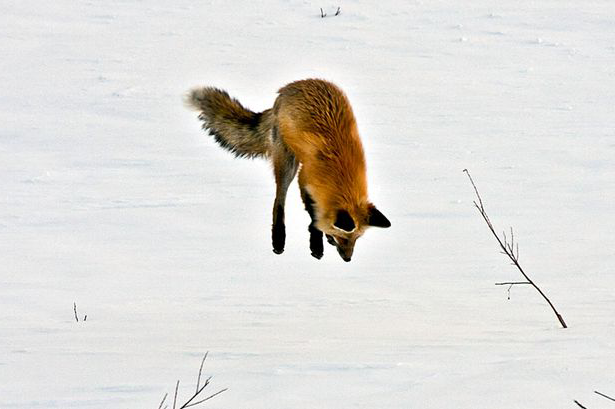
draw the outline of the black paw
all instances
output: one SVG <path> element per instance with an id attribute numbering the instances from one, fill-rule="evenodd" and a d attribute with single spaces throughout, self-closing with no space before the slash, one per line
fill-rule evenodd
<path id="1" fill-rule="evenodd" d="M 317 259 L 321 259 L 323 255 L 324 250 L 323 245 L 323 234 L 321 231 L 310 225 L 309 229 L 310 235 L 310 245 L 311 255 Z"/>
<path id="2" fill-rule="evenodd" d="M 272 226 L 272 242 L 273 252 L 277 254 L 283 253 L 285 245 L 285 237 L 286 239 L 285 227 L 283 223 L 279 223 Z"/>
<path id="3" fill-rule="evenodd" d="M 323 254 L 322 250 L 321 252 L 312 251 L 311 254 L 314 258 L 319 259 L 321 259 L 323 255 Z"/>

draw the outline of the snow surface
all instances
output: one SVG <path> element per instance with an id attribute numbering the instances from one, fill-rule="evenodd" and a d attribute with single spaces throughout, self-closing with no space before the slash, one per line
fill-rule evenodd
<path id="1" fill-rule="evenodd" d="M 261 2 L 191 1 L 27 1 L 0 2 L 0 408 L 154 408 L 181 378 L 180 396 L 192 394 L 202 354 L 211 350 L 204 374 L 213 375 L 211 390 L 230 389 L 203 406 L 215 408 L 570 408 L 575 398 L 589 408 L 610 407 L 594 390 L 615 395 L 615 215 L 615 4 L 607 1 L 350 1 L 333 4 L 294 0 Z M 352 101 L 367 152 L 371 198 L 392 221 L 392 229 L 371 229 L 358 243 L 352 263 L 344 263 L 328 245 L 323 260 L 312 259 L 308 248 L 307 217 L 293 184 L 287 207 L 288 242 L 283 256 L 272 254 L 269 235 L 274 186 L 268 163 L 233 159 L 201 131 L 194 113 L 182 106 L 182 95 L 194 85 L 214 85 L 225 89 L 254 111 L 269 108 L 282 84 L 306 77 L 322 77 L 340 84 Z M 474 195 L 463 169 L 470 169 L 493 221 L 501 230 L 514 226 L 522 264 L 558 307 L 571 328 L 562 330 L 546 304 L 532 288 L 514 287 L 510 296 L 494 282 L 521 279 L 501 254 L 472 203 Z M 88 319 L 74 322 L 73 302 Z M 320 6 L 330 15 L 321 20 Z M 330 16 L 341 5 L 341 16 Z"/>

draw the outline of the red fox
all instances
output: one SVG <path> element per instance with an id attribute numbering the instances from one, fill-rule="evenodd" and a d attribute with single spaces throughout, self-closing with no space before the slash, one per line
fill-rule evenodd
<path id="1" fill-rule="evenodd" d="M 335 246 L 342 259 L 347 262 L 351 260 L 356 240 L 363 235 L 368 226 L 390 227 L 390 222 L 368 199 L 364 152 L 350 103 L 341 89 L 326 80 L 308 79 L 290 83 L 279 90 L 273 107 L 257 114 L 245 108 L 225 91 L 212 87 L 199 88 L 191 91 L 187 99 L 188 105 L 200 112 L 199 118 L 203 123 L 203 129 L 209 132 L 221 146 L 239 157 L 267 157 L 272 161 L 276 184 L 276 195 L 273 208 L 272 241 L 273 250 L 277 255 L 284 251 L 286 237 L 284 219 L 284 207 L 288 188 L 299 169 L 298 183 L 305 208 L 311 219 L 309 227 L 311 255 L 319 260 L 323 255 L 323 232 L 329 243 Z"/>

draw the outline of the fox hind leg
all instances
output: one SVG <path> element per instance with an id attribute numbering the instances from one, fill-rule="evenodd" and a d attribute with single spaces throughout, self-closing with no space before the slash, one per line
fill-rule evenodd
<path id="1" fill-rule="evenodd" d="M 305 186 L 305 182 L 303 176 L 303 172 L 300 172 L 299 177 L 299 184 L 301 192 L 301 196 L 306 210 L 310 216 L 311 222 L 308 228 L 310 235 L 310 248 L 312 256 L 318 259 L 322 258 L 324 250 L 323 243 L 323 233 L 316 227 L 315 203 L 307 190 Z"/>
<path id="2" fill-rule="evenodd" d="M 273 252 L 280 255 L 284 250 L 286 237 L 285 226 L 285 212 L 284 210 L 287 192 L 289 186 L 296 174 L 299 165 L 293 153 L 279 140 L 278 129 L 273 129 L 274 143 L 271 153 L 276 183 L 276 195 L 273 208 L 272 239 Z"/>

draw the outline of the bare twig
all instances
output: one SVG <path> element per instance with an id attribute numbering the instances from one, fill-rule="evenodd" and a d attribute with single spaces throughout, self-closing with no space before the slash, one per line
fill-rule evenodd
<path id="1" fill-rule="evenodd" d="M 511 227 L 511 242 L 508 242 L 505 233 L 504 233 L 502 238 L 497 234 L 493 225 L 486 212 L 482 199 L 476 186 L 468 170 L 464 169 L 473 187 L 479 202 L 474 201 L 475 206 L 483 218 L 499 245 L 504 254 L 511 260 L 513 265 L 515 265 L 528 283 L 533 286 L 546 301 L 552 309 L 563 328 L 568 328 L 563 318 L 546 295 L 544 293 L 528 276 L 518 262 L 518 244 L 517 247 L 517 255 L 514 251 L 514 234 Z M 509 283 L 511 286 L 516 284 Z"/>
<path id="2" fill-rule="evenodd" d="M 181 409 L 189 407 L 195 405 L 190 403 L 209 385 L 209 380 L 212 378 L 208 378 L 210 379 L 207 379 L 203 386 L 196 391 L 195 394 L 194 394 L 179 408 Z"/>
<path id="3" fill-rule="evenodd" d="M 168 396 L 168 393 L 165 393 L 165 394 L 158 408 L 158 409 L 162 409 L 163 407 L 163 405 L 165 401 Z"/>
<path id="4" fill-rule="evenodd" d="M 615 401 L 615 398 L 613 398 L 598 391 L 595 391 L 593 392 L 603 397 L 612 401 Z"/>
<path id="5" fill-rule="evenodd" d="M 176 384 L 174 396 L 173 407 L 173 409 L 176 409 L 176 405 L 178 393 L 178 390 L 180 382 L 179 379 Z"/>
<path id="6" fill-rule="evenodd" d="M 225 388 L 211 395 L 206 398 L 191 404 L 186 404 L 179 409 L 182 409 L 192 407 L 200 404 L 211 399 L 212 398 L 228 390 L 228 388 Z"/>
<path id="7" fill-rule="evenodd" d="M 499 286 L 503 285 L 507 285 L 509 286 L 507 289 L 507 299 L 510 300 L 511 298 L 511 290 L 514 285 L 519 285 L 532 284 L 528 282 L 501 282 L 499 283 L 495 283 L 495 285 L 499 285 Z"/>
<path id="8" fill-rule="evenodd" d="M 576 400 L 574 400 L 574 404 L 575 402 L 579 407 L 583 409 L 588 409 Z"/>
<path id="9" fill-rule="evenodd" d="M 209 353 L 206 353 L 202 359 L 197 380 L 197 384 L 195 392 L 189 399 L 182 404 L 178 402 L 178 393 L 180 381 L 178 380 L 176 384 L 172 409 L 185 409 L 199 405 L 228 390 L 228 388 L 225 388 L 202 399 L 202 393 L 207 387 L 209 385 L 212 378 L 211 376 L 206 379 L 201 386 L 202 371 L 204 366 L 205 361 Z M 168 395 L 166 393 L 158 409 L 161 409 Z M 176 406 L 179 404 L 179 407 Z"/>
<path id="10" fill-rule="evenodd" d="M 525 282 L 526 281 L 522 282 L 502 282 L 496 283 L 494 284 L 500 286 L 503 285 L 519 285 L 532 284 L 529 282 Z"/>
<path id="11" fill-rule="evenodd" d="M 325 18 L 327 15 L 327 13 L 322 10 L 324 9 L 320 8 L 320 14 L 321 18 Z M 337 16 L 341 14 L 341 7 L 338 7 L 335 13 L 334 12 L 334 16 Z"/>
<path id="12" fill-rule="evenodd" d="M 76 302 L 74 302 L 74 315 L 76 322 L 80 322 L 79 321 L 77 310 Z M 88 314 L 84 315 L 83 322 L 87 321 L 87 315 Z"/>
<path id="13" fill-rule="evenodd" d="M 205 361 L 208 355 L 208 351 L 207 351 L 204 356 L 201 363 L 198 375 L 196 387 L 197 394 L 200 386 L 200 382 L 203 368 Z"/>

